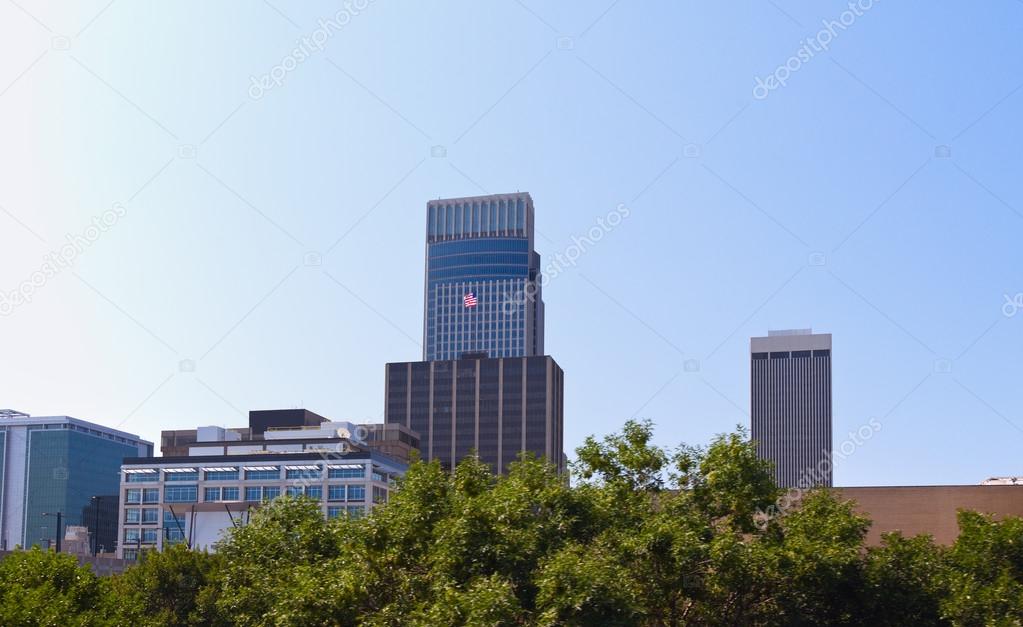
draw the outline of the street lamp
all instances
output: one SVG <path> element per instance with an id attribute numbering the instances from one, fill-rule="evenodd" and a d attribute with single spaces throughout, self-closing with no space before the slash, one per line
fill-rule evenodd
<path id="1" fill-rule="evenodd" d="M 56 516 L 56 552 L 61 553 L 61 543 L 62 539 L 61 534 L 63 512 L 59 512 L 51 513 L 47 512 L 43 512 L 42 517 L 52 516 Z"/>

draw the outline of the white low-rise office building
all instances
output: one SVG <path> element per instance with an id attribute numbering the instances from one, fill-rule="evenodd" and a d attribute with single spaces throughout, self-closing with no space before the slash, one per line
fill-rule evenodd
<path id="1" fill-rule="evenodd" d="M 268 427 L 254 438 L 244 439 L 228 430 L 215 427 L 198 428 L 196 441 L 186 456 L 125 459 L 121 471 L 118 557 L 134 561 L 141 551 L 160 550 L 179 542 L 196 549 L 214 550 L 228 528 L 246 525 L 254 508 L 281 495 L 304 496 L 319 501 L 324 517 L 359 516 L 387 500 L 395 479 L 406 471 L 406 464 L 369 447 L 359 437 L 359 428 L 351 423 L 325 422 L 315 425 Z"/>

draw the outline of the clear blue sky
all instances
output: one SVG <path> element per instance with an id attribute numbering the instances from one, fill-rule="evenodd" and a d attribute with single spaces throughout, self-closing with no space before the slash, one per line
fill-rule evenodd
<path id="1" fill-rule="evenodd" d="M 614 432 L 629 417 L 651 418 L 660 444 L 700 443 L 749 419 L 748 338 L 774 328 L 809 327 L 834 334 L 835 443 L 873 418 L 883 429 L 837 466 L 839 485 L 975 483 L 991 475 L 1021 474 L 1023 314 L 1004 315 L 1005 295 L 1023 294 L 1023 121 L 1023 2 L 868 2 L 824 35 L 822 21 L 842 20 L 846 3 L 775 0 L 723 3 L 504 0 L 432 3 L 375 0 L 324 37 L 317 20 L 335 17 L 337 2 L 76 2 L 73 9 L 54 2 L 0 0 L 0 291 L 17 290 L 56 250 L 119 202 L 109 226 L 0 321 L 0 404 L 36 414 L 69 414 L 158 439 L 160 429 L 243 424 L 248 409 L 302 406 L 336 419 L 382 420 L 384 362 L 417 359 L 421 353 L 424 210 L 427 198 L 528 190 L 536 201 L 539 250 L 548 262 L 623 202 L 631 215 L 546 286 L 548 351 L 566 370 L 566 442 L 573 449 L 587 435 Z M 754 97 L 755 85 L 789 62 L 785 84 Z M 273 73 L 281 84 L 254 89 L 252 79 Z"/>

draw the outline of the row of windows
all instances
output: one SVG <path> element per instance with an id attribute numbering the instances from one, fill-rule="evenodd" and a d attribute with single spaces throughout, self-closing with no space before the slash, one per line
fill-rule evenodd
<path id="1" fill-rule="evenodd" d="M 159 529 L 153 528 L 146 529 L 130 528 L 124 529 L 124 543 L 127 545 L 150 544 L 156 544 L 159 536 Z"/>
<path id="2" fill-rule="evenodd" d="M 239 487 L 208 487 L 204 488 L 204 502 L 232 502 L 240 500 L 240 494 Z"/>
<path id="3" fill-rule="evenodd" d="M 332 519 L 341 517 L 342 515 L 346 515 L 351 518 L 358 518 L 364 515 L 365 511 L 364 506 L 348 506 L 344 507 L 340 506 L 329 506 L 327 516 Z"/>
<path id="4" fill-rule="evenodd" d="M 489 264 L 446 269 L 429 270 L 428 281 L 444 281 L 461 280 L 465 281 L 477 279 L 510 279 L 525 278 L 529 276 L 527 267 L 516 265 Z"/>
<path id="5" fill-rule="evenodd" d="M 248 481 L 264 481 L 279 480 L 281 476 L 281 470 L 279 466 L 244 471 L 244 478 Z M 318 467 L 314 469 L 309 468 L 297 469 L 285 469 L 285 478 L 290 480 L 303 479 L 322 479 L 323 468 Z M 204 471 L 203 475 L 206 481 L 239 481 L 240 472 L 236 469 L 227 470 Z M 349 468 L 329 468 L 328 473 L 329 478 L 360 478 L 364 476 L 364 466 L 360 465 Z M 194 483 L 199 480 L 199 471 L 179 472 L 165 472 L 163 477 L 166 482 L 179 482 Z M 159 481 L 159 472 L 132 472 L 126 474 L 125 480 L 127 483 L 154 482 Z"/>
<path id="6" fill-rule="evenodd" d="M 807 358 L 812 357 L 817 358 L 830 356 L 830 350 L 826 349 L 820 349 L 816 350 L 783 351 L 763 352 L 752 353 L 752 359 L 756 360 L 800 358 Z"/>
<path id="7" fill-rule="evenodd" d="M 451 241 L 442 241 L 429 244 L 428 249 L 428 257 L 431 259 L 458 254 L 475 253 L 506 252 L 518 252 L 527 253 L 529 249 L 528 239 L 522 237 L 512 238 L 492 238 L 487 238 Z"/>
<path id="8" fill-rule="evenodd" d="M 362 485 L 329 485 L 328 490 L 328 500 L 362 502 L 366 497 L 366 487 Z M 241 489 L 235 485 L 231 487 L 206 487 L 203 492 L 204 502 L 237 502 L 241 500 Z M 126 523 L 137 524 L 155 524 L 159 522 L 159 510 L 155 508 L 145 508 L 129 507 L 124 510 Z M 279 497 L 282 492 L 281 486 L 245 486 L 244 491 L 245 500 L 251 502 L 261 502 Z M 165 489 L 165 503 L 195 503 L 197 495 L 195 486 L 176 486 Z M 286 486 L 283 493 L 293 497 L 306 497 L 317 500 L 323 500 L 323 487 L 318 485 L 310 486 Z M 376 490 L 386 495 L 386 489 L 374 486 L 374 502 L 380 502 Z M 384 475 L 374 473 L 374 481 L 387 481 Z M 145 502 L 159 502 L 157 499 Z"/>
<path id="9" fill-rule="evenodd" d="M 155 524 L 159 523 L 159 514 L 160 510 L 156 508 L 126 508 L 124 520 L 126 524 Z"/>
<path id="10" fill-rule="evenodd" d="M 148 503 L 159 503 L 160 499 L 160 493 L 159 488 L 130 488 L 125 490 L 125 502 L 129 504 Z"/>
<path id="11" fill-rule="evenodd" d="M 431 204 L 428 208 L 428 233 L 431 238 L 496 233 L 505 234 L 510 231 L 525 234 L 526 208 L 523 198 L 440 204 Z"/>
<path id="12" fill-rule="evenodd" d="M 465 266 L 476 266 L 490 264 L 506 264 L 528 266 L 529 262 L 529 255 L 525 252 L 520 253 L 490 253 L 458 254 L 439 257 L 431 255 L 428 269 L 433 270 Z"/>
<path id="13" fill-rule="evenodd" d="M 169 485 L 164 488 L 164 503 L 195 503 L 198 498 L 198 485 Z M 236 486 L 216 487 L 204 487 L 203 496 L 205 502 L 226 502 L 239 501 L 241 496 L 241 488 Z M 160 502 L 159 488 L 128 488 L 125 492 L 125 504 L 155 504 Z M 278 497 L 282 489 L 278 486 L 245 486 L 245 500 L 250 501 L 266 500 Z M 365 487 L 361 485 L 334 485 L 328 487 L 332 495 L 340 493 L 339 499 L 331 495 L 330 500 L 344 500 L 346 486 L 348 491 L 348 500 L 365 499 Z M 303 495 L 318 499 L 322 499 L 322 486 L 286 486 L 288 495 Z M 360 479 L 364 477 L 362 469 L 354 469 L 339 468 L 329 470 L 330 479 Z M 385 474 L 372 472 L 372 480 L 380 482 L 389 482 L 389 477 Z"/>

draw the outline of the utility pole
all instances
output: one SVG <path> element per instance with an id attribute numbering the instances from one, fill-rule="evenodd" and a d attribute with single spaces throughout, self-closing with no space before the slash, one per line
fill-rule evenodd
<path id="1" fill-rule="evenodd" d="M 93 501 L 95 509 L 93 536 L 93 555 L 95 558 L 98 554 L 99 543 L 98 545 L 100 510 L 101 496 L 94 496 L 90 498 Z"/>
<path id="2" fill-rule="evenodd" d="M 41 515 L 45 517 L 50 516 L 56 516 L 56 552 L 60 554 L 62 546 L 62 537 L 61 533 L 63 512 L 50 513 L 45 512 Z"/>

